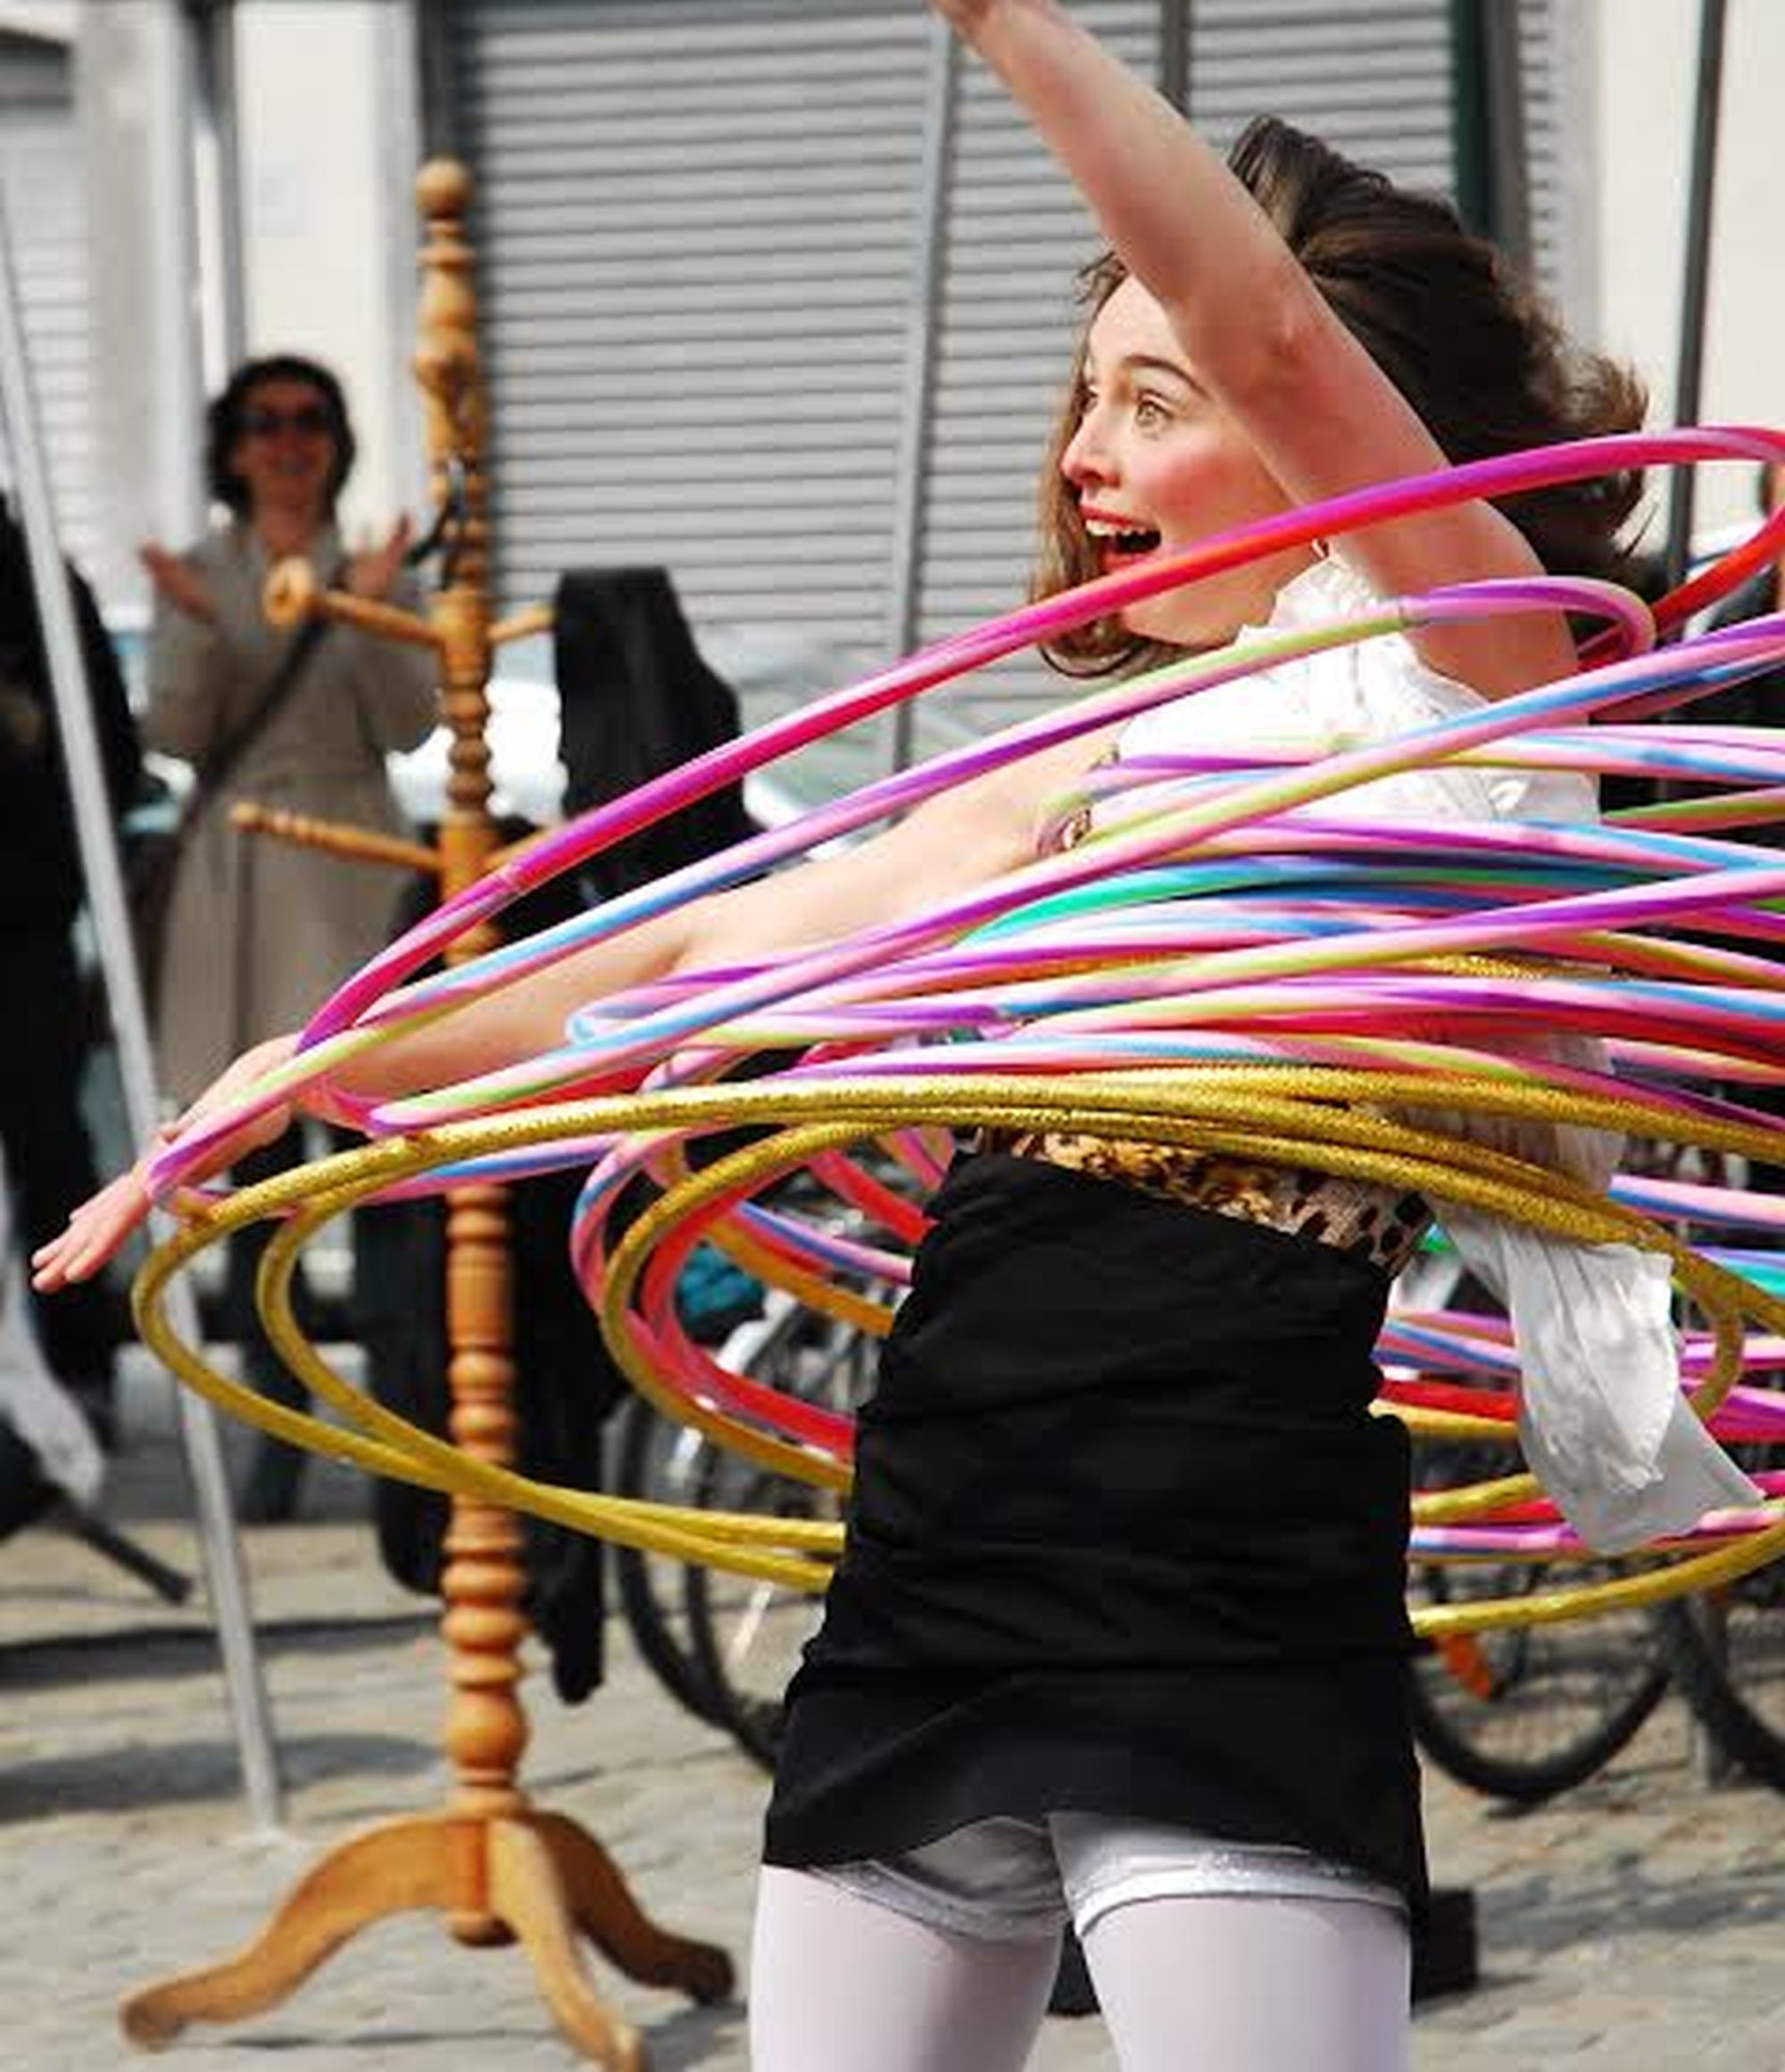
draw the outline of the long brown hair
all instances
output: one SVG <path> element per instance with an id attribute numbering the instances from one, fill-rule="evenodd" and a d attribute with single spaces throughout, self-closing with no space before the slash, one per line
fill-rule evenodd
<path id="1" fill-rule="evenodd" d="M 1258 203 L 1330 306 L 1419 414 L 1449 461 L 1458 463 L 1558 441 L 1638 429 L 1647 406 L 1643 386 L 1626 367 L 1573 345 L 1547 307 L 1490 245 L 1467 231 L 1447 201 L 1402 189 L 1278 118 L 1262 117 L 1250 123 L 1229 153 L 1229 168 Z M 1505 498 L 1498 505 L 1524 535 L 1547 569 L 1575 575 L 1614 575 L 1627 564 L 1616 536 L 1641 494 L 1640 471 L 1631 470 Z M 1097 574 L 1098 563 L 1059 466 L 1081 415 L 1085 345 L 1083 336 L 1049 446 L 1040 494 L 1040 549 L 1033 594 L 1050 595 Z M 1167 652 L 1106 619 L 1061 637 L 1048 658 L 1069 674 L 1093 674 L 1139 663 Z M 1108 252 L 1082 270 L 1079 295 L 1088 325 L 1127 274 L 1120 259 Z"/>

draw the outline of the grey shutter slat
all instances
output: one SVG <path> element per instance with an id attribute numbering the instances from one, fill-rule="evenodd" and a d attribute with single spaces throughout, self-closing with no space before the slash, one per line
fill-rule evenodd
<path id="1" fill-rule="evenodd" d="M 1315 0 L 1194 0 L 1190 70 L 1191 108 L 1213 144 L 1224 150 L 1250 117 L 1270 112 L 1316 132 L 1336 148 L 1406 184 L 1449 190 L 1453 176 L 1448 0 L 1369 0 L 1369 5 L 1335 6 Z"/>
<path id="2" fill-rule="evenodd" d="M 499 587 L 509 603 L 549 596 L 562 569 L 660 561 L 668 567 L 693 620 L 799 624 L 844 652 L 843 670 L 878 656 L 887 585 L 901 395 L 901 325 L 917 161 L 926 21 L 917 9 L 729 0 L 727 4 L 510 4 L 461 8 L 458 51 L 462 133 L 479 182 L 477 226 L 490 384 Z"/>
<path id="3" fill-rule="evenodd" d="M 1526 143 L 1532 270 L 1539 285 L 1555 297 L 1572 270 L 1559 179 L 1564 120 L 1557 107 L 1557 59 L 1554 0 L 1518 0 L 1521 80 Z"/>
<path id="4" fill-rule="evenodd" d="M 0 31 L 0 169 L 27 354 L 62 545 L 76 560 L 90 565 L 99 548 L 99 466 L 92 433 L 88 245 L 75 123 L 71 65 L 65 48 Z M 0 430 L 0 471 L 12 472 Z"/>

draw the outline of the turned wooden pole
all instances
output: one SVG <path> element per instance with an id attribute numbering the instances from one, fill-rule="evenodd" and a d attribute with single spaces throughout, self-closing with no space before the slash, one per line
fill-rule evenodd
<path id="1" fill-rule="evenodd" d="M 416 188 L 424 226 L 416 372 L 423 397 L 426 440 L 437 503 L 454 476 L 460 512 L 445 545 L 450 579 L 434 599 L 429 617 L 441 643 L 443 715 L 451 735 L 446 803 L 440 836 L 441 893 L 447 899 L 483 875 L 498 839 L 491 813 L 486 687 L 491 663 L 487 487 L 483 467 L 486 412 L 476 343 L 477 302 L 464 221 L 471 185 L 463 167 L 437 162 L 423 168 Z M 521 1811 L 526 1801 L 516 1779 L 529 1733 L 519 1693 L 525 1579 L 520 1524 L 513 1513 L 462 1497 L 452 1501 L 441 1584 L 451 1689 L 444 1739 L 456 1777 L 448 1810 L 483 1820 Z M 516 1458 L 510 1219 L 502 1189 L 473 1185 L 446 1194 L 446 1324 L 452 1439 L 473 1458 L 509 1466 Z M 465 1942 L 505 1941 L 511 1930 L 488 1909 L 461 1909 L 450 1917 L 452 1932 Z M 493 932 L 478 928 L 452 946 L 448 962 L 461 962 L 494 945 Z"/>

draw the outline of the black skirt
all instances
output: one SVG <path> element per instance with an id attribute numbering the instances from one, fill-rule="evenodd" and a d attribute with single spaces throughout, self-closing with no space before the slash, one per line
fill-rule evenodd
<path id="1" fill-rule="evenodd" d="M 1299 1846 L 1397 1886 L 1417 1912 L 1426 1895 L 1417 1777 L 1406 1698 L 1412 1643 L 1404 1604 L 1409 1466 L 1403 1427 L 1369 1413 L 1388 1281 L 1357 1255 L 1029 1159 L 992 1152 L 960 1159 L 944 1185 L 861 1422 L 846 1547 L 789 1699 L 786 1731 L 767 1824 L 766 1860 L 795 1868 L 894 1855 L 984 1817 L 1080 1810 L 1181 1824 L 1217 1838 Z"/>

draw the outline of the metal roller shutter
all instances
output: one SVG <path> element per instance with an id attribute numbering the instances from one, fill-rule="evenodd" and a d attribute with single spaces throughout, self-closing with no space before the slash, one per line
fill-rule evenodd
<path id="1" fill-rule="evenodd" d="M 91 432 L 87 239 L 76 133 L 71 64 L 64 46 L 0 31 L 0 182 L 42 439 L 63 547 L 79 561 L 88 563 L 98 549 L 97 462 Z M 0 427 L 0 476 L 11 477 L 11 464 Z"/>
<path id="2" fill-rule="evenodd" d="M 797 622 L 859 648 L 873 646 L 884 605 L 901 381 L 901 308 L 909 246 L 925 22 L 912 8 L 620 1 L 601 5 L 509 4 L 466 9 L 458 55 L 459 122 L 478 184 L 479 287 L 491 394 L 500 587 L 509 600 L 545 596 L 564 567 L 660 561 L 670 568 L 693 618 Z"/>
<path id="3" fill-rule="evenodd" d="M 479 181 L 480 282 L 492 399 L 499 584 L 506 604 L 547 595 L 562 567 L 657 560 L 670 567 L 694 621 L 795 625 L 834 646 L 845 667 L 870 666 L 887 655 L 907 296 L 917 231 L 928 16 L 905 0 L 461 0 L 451 19 L 457 133 Z M 1096 242 L 1075 197 L 982 67 L 963 64 L 921 524 L 917 626 L 926 639 L 1007 609 L 1022 596 L 1032 545 L 1034 472 L 1067 363 L 1074 273 Z M 1448 0 L 1188 0 L 1190 106 L 1217 146 L 1263 108 L 1283 113 L 1399 179 L 1445 189 L 1452 179 Z M 1158 0 L 1081 0 L 1080 17 L 1142 69 L 1159 62 Z M 1050 681 L 1032 662 L 984 678 L 967 700 L 975 726 Z M 1525 0 L 1528 97 L 1545 116 L 1542 29 L 1549 0 Z"/>
<path id="4" fill-rule="evenodd" d="M 1553 0 L 1518 0 L 1520 68 L 1526 150 L 1532 271 L 1548 295 L 1560 300 L 1578 265 L 1560 178 L 1563 132 L 1568 119 L 1561 104 L 1563 64 Z"/>
<path id="5" fill-rule="evenodd" d="M 1011 608 L 1025 596 L 1034 549 L 1036 473 L 1068 369 L 1075 320 L 1075 272 L 1100 248 L 1099 236 L 1072 188 L 994 79 L 976 62 L 961 68 L 955 179 L 948 230 L 948 263 L 942 297 L 917 623 L 920 639 L 929 639 Z M 978 731 L 1004 715 L 1004 704 L 1058 692 L 1059 680 L 1031 657 L 1018 655 L 945 695 Z M 1133 0 L 1076 10 L 1121 56 L 1145 72 L 1158 69 L 1159 12 L 1155 0 Z"/>

